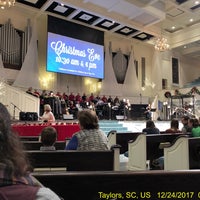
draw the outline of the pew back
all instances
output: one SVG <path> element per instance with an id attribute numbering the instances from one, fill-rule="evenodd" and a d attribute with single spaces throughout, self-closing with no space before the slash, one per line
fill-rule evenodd
<path id="1" fill-rule="evenodd" d="M 39 136 L 19 136 L 20 140 L 23 141 L 39 141 Z"/>
<path id="2" fill-rule="evenodd" d="M 119 168 L 119 147 L 117 148 L 113 148 L 113 150 L 101 151 L 89 151 L 67 150 L 45 151 L 27 151 L 28 156 L 31 163 L 34 169 L 39 168 L 64 168 L 68 171 L 95 171 L 114 170 L 118 170 Z"/>
<path id="3" fill-rule="evenodd" d="M 26 150 L 40 150 L 40 148 L 42 145 L 42 143 L 38 141 L 23 141 L 23 144 Z M 54 145 L 57 151 L 58 150 L 64 150 L 66 145 L 66 142 L 62 141 L 56 141 Z"/>
<path id="4" fill-rule="evenodd" d="M 189 168 L 192 169 L 200 169 L 200 138 L 194 138 L 190 137 L 192 138 L 188 138 L 189 142 Z"/>
<path id="5" fill-rule="evenodd" d="M 128 148 L 128 153 L 129 157 L 128 164 L 128 169 L 131 170 L 145 170 L 147 167 L 152 168 L 152 164 L 153 160 L 162 156 L 163 156 L 164 152 L 163 148 L 160 148 L 160 144 L 163 143 L 173 143 L 173 141 L 177 138 L 181 136 L 185 136 L 182 134 L 152 134 L 148 135 L 144 133 L 142 133 L 137 136 L 136 140 L 129 141 Z M 149 162 L 149 167 L 147 164 L 147 159 Z"/>
<path id="6" fill-rule="evenodd" d="M 200 138 L 196 137 L 181 137 L 177 139 L 171 146 L 164 148 L 164 169 L 167 170 L 179 170 L 196 169 L 200 169 Z"/>
<path id="7" fill-rule="evenodd" d="M 146 147 L 147 153 L 147 160 L 149 160 L 157 158 L 161 156 L 163 156 L 163 149 L 160 149 L 159 147 L 160 143 L 169 142 L 171 143 L 174 139 L 183 134 L 179 133 L 175 134 L 168 133 L 164 133 L 166 134 L 146 134 L 146 139 L 147 145 L 146 143 L 147 149 Z M 140 134 L 145 134 L 141 132 L 140 132 L 118 133 L 113 131 L 112 132 L 108 134 L 108 140 L 110 136 L 112 136 L 111 138 L 112 142 L 111 145 L 113 145 L 116 140 L 116 143 L 114 144 L 117 144 L 121 146 L 120 150 L 120 154 L 122 154 L 128 151 L 128 145 L 129 141 L 135 141 Z"/>
<path id="8" fill-rule="evenodd" d="M 132 172 L 128 171 L 118 172 L 109 171 L 103 172 L 83 172 L 57 173 L 51 174 L 43 173 L 35 173 L 33 174 L 41 183 L 50 188 L 65 199 L 69 199 L 78 200 L 85 198 L 88 200 L 105 199 L 102 195 L 108 194 L 112 195 L 107 199 L 150 199 L 148 200 L 157 199 L 169 199 L 167 198 L 176 199 L 180 198 L 189 199 L 198 199 L 199 193 L 199 188 L 196 186 L 200 185 L 200 170 L 170 171 L 162 171 L 156 170 L 154 171 L 136 171 Z M 124 198 L 120 198 L 121 194 Z"/>
<path id="9" fill-rule="evenodd" d="M 166 134 L 154 134 L 146 135 L 147 137 L 146 141 L 147 143 L 147 160 L 152 160 L 160 157 L 164 155 L 164 153 L 163 149 L 159 148 L 159 147 L 161 143 L 165 143 L 167 142 L 171 143 L 178 137 L 183 135 L 182 133 L 172 134 L 168 133 L 170 134 L 164 133 Z"/>
<path id="10" fill-rule="evenodd" d="M 132 132 L 118 133 L 115 131 L 110 131 L 108 134 L 108 140 L 110 145 L 114 145 L 117 144 L 121 146 L 120 149 L 120 154 L 122 154 L 126 152 L 127 150 L 128 152 L 128 142 L 131 140 L 135 141 L 137 137 L 140 133 L 141 135 L 141 132 Z"/>

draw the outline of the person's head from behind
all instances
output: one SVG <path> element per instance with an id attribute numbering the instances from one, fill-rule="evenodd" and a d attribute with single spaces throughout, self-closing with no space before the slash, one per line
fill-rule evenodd
<path id="1" fill-rule="evenodd" d="M 148 120 L 146 123 L 146 128 L 155 128 L 155 125 L 153 121 L 152 120 Z"/>
<path id="2" fill-rule="evenodd" d="M 179 129 L 179 123 L 178 119 L 175 119 L 175 118 L 171 120 L 171 128 L 175 129 Z"/>
<path id="3" fill-rule="evenodd" d="M 9 170 L 9 176 L 12 176 L 17 177 L 25 175 L 29 166 L 29 162 L 28 161 L 21 142 L 16 134 L 11 132 L 11 119 L 10 115 L 8 111 L 4 105 L 0 103 L 0 163 L 6 164 L 5 165 L 8 172 Z"/>
<path id="4" fill-rule="evenodd" d="M 189 116 L 183 116 L 181 119 L 181 121 L 183 125 L 187 125 L 188 123 L 189 118 L 190 120 Z"/>
<path id="5" fill-rule="evenodd" d="M 78 119 L 80 126 L 81 129 L 97 129 L 99 128 L 98 119 L 97 115 L 96 115 L 95 111 L 89 110 L 81 110 L 83 111 L 79 111 L 78 115 Z"/>
<path id="6" fill-rule="evenodd" d="M 53 146 L 57 139 L 57 132 L 55 128 L 50 126 L 44 128 L 43 129 L 41 133 L 41 141 L 44 146 Z"/>
<path id="7" fill-rule="evenodd" d="M 190 118 L 188 121 L 188 126 L 191 128 L 193 128 L 194 120 L 194 118 Z"/>
<path id="8" fill-rule="evenodd" d="M 46 112 L 50 112 L 51 110 L 51 106 L 49 104 L 45 104 L 44 107 L 44 111 Z"/>
<path id="9" fill-rule="evenodd" d="M 197 118 L 194 118 L 193 123 L 193 127 L 196 128 L 199 126 L 199 122 Z"/>

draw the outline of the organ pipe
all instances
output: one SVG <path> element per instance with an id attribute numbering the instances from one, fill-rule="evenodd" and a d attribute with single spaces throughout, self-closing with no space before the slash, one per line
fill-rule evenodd
<path id="1" fill-rule="evenodd" d="M 11 23 L 11 22 L 10 18 L 6 23 L 0 26 L 0 52 L 2 55 L 2 59 L 3 63 L 4 63 L 9 66 L 9 65 L 18 66 L 17 68 L 20 69 L 21 66 L 25 57 L 28 47 L 31 36 L 31 31 L 30 20 L 28 20 L 27 25 L 27 26 L 25 29 L 25 31 L 22 31 L 15 29 Z"/>

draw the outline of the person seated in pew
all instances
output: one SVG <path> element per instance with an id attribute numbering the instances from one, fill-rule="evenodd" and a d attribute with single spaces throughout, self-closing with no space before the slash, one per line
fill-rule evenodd
<path id="1" fill-rule="evenodd" d="M 189 127 L 188 122 L 190 118 L 189 116 L 183 116 L 181 119 L 181 121 L 183 125 L 182 130 L 181 129 L 182 133 L 186 134 L 187 133 L 191 133 L 191 127 Z"/>
<path id="2" fill-rule="evenodd" d="M 179 128 L 179 123 L 178 119 L 173 118 L 170 123 L 170 128 L 165 130 L 166 133 L 181 133 L 181 130 Z"/>
<path id="3" fill-rule="evenodd" d="M 31 168 L 29 161 L 23 147 L 22 143 L 19 138 L 16 134 L 12 132 L 11 123 L 11 117 L 8 111 L 4 105 L 0 103 L 0 199 L 18 199 L 23 200 L 27 199 L 34 200 L 60 200 L 59 196 L 52 191 L 48 188 L 44 187 L 39 181 L 32 176 L 29 171 Z"/>
<path id="4" fill-rule="evenodd" d="M 190 118 L 188 121 L 188 126 L 191 130 L 190 134 L 191 132 L 192 134 L 192 130 L 194 123 L 194 118 Z"/>
<path id="5" fill-rule="evenodd" d="M 86 109 L 78 112 L 78 119 L 80 127 L 80 131 L 76 132 L 72 137 L 69 142 L 66 146 L 65 150 L 107 150 L 109 149 L 108 140 L 106 135 L 103 131 L 99 129 L 98 118 L 95 112 L 95 111 L 90 110 Z"/>
<path id="6" fill-rule="evenodd" d="M 152 120 L 148 120 L 147 122 L 146 120 L 146 128 L 145 128 L 141 131 L 144 132 L 148 134 L 160 134 L 160 130 L 157 128 L 155 126 L 154 122 Z"/>
<path id="7" fill-rule="evenodd" d="M 193 121 L 192 135 L 192 137 L 200 137 L 200 127 L 198 119 L 195 118 Z"/>
<path id="8" fill-rule="evenodd" d="M 42 151 L 46 150 L 50 151 L 52 150 L 56 150 L 55 146 L 54 145 L 57 139 L 57 132 L 55 128 L 50 126 L 46 126 L 48 127 L 43 128 L 41 132 L 40 139 L 41 143 L 42 141 L 42 147 L 41 145 L 40 150 L 44 150 Z"/>

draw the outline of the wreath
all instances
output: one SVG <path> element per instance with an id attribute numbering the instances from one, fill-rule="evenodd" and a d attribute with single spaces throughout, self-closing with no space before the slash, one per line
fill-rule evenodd
<path id="1" fill-rule="evenodd" d="M 174 91 L 175 95 L 175 96 L 182 95 L 192 95 L 196 94 L 200 95 L 200 90 L 198 90 L 198 88 L 194 86 L 192 89 L 191 87 L 191 89 L 188 93 L 184 94 L 183 94 L 177 89 Z M 164 95 L 166 98 L 170 98 L 172 96 L 170 92 L 168 91 L 167 92 L 166 91 Z"/>
<path id="2" fill-rule="evenodd" d="M 167 92 L 166 91 L 164 95 L 166 98 L 170 98 L 171 97 L 171 93 L 168 91 Z"/>

